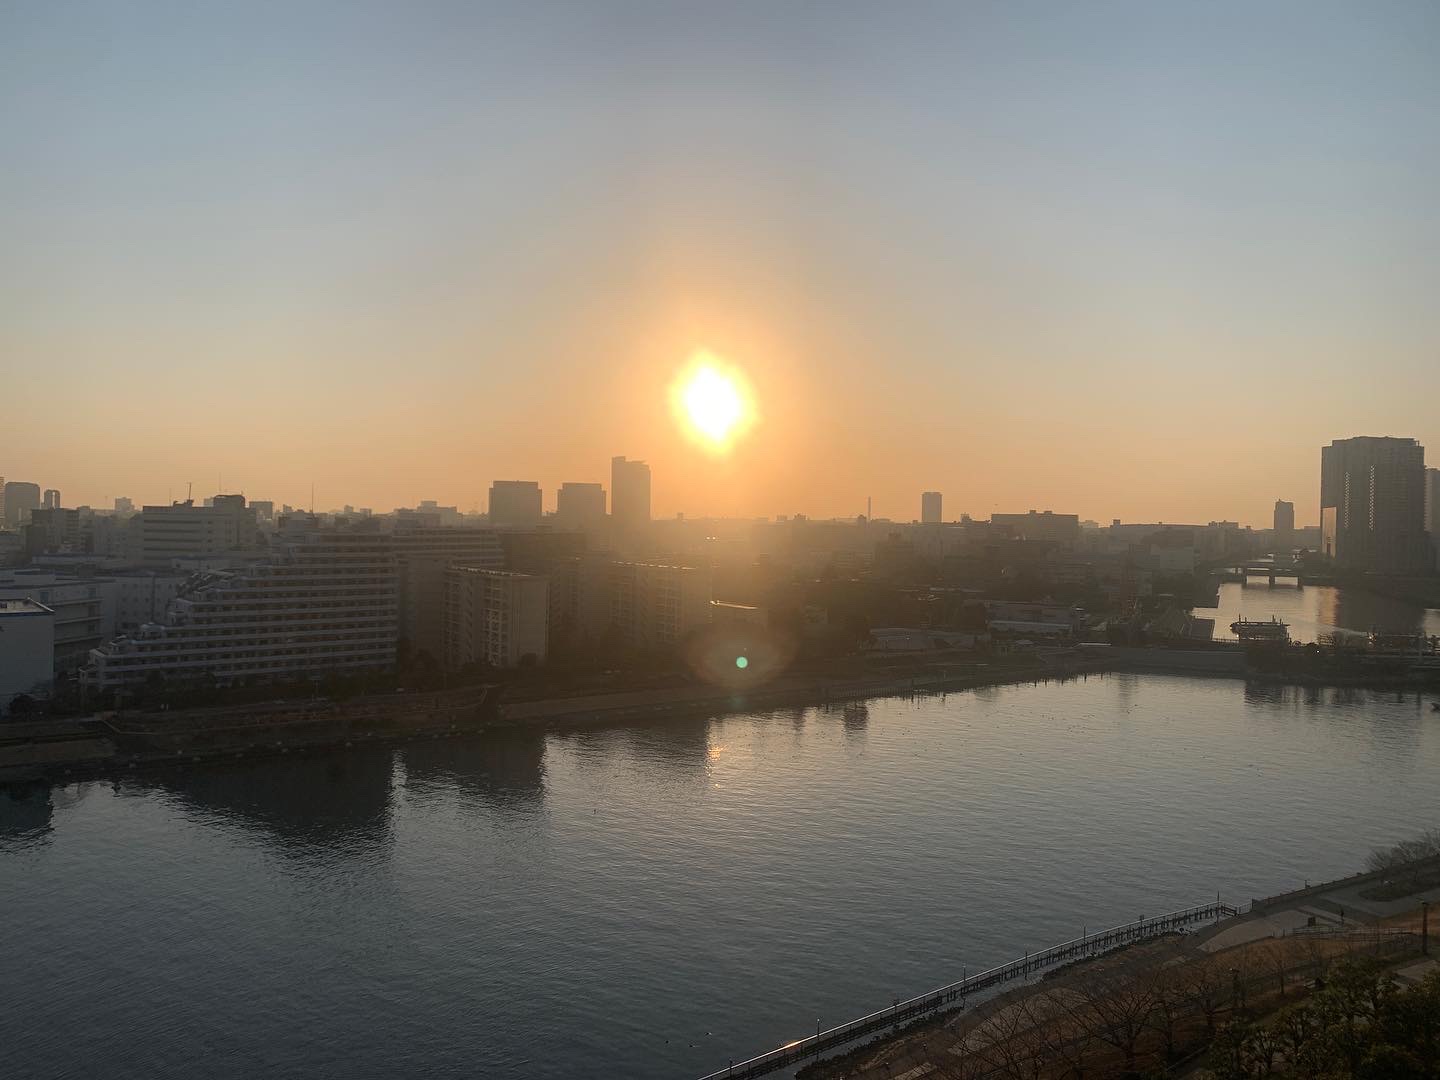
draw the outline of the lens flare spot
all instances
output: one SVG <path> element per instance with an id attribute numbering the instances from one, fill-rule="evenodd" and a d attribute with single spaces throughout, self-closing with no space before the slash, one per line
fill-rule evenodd
<path id="1" fill-rule="evenodd" d="M 739 669 L 744 669 L 748 667 L 749 662 L 747 657 L 743 655 L 736 657 L 735 666 Z"/>

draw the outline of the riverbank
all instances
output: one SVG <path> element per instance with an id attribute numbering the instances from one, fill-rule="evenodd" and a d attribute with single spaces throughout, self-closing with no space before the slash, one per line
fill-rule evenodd
<path id="1" fill-rule="evenodd" d="M 1357 960 L 1391 971 L 1398 985 L 1413 985 L 1438 968 L 1430 956 L 1422 905 L 1440 900 L 1440 889 L 1414 888 L 1393 901 L 1356 908 L 1358 886 L 1387 876 L 1370 872 L 1252 901 L 1249 909 L 1218 920 L 1202 930 L 1143 939 L 1039 973 L 1026 984 L 995 995 L 960 1000 L 911 1023 L 897 1023 L 889 1033 L 800 1069 L 800 1080 L 880 1080 L 898 1075 L 919 1078 L 965 1063 L 976 1077 L 1018 1068 L 1031 1077 L 1060 1077 L 1083 1060 L 1087 1076 L 1103 1077 L 1174 1072 L 1204 1059 L 1223 1021 L 1248 1023 L 1304 1000 L 1337 965 Z M 736 1066 L 735 1075 L 761 1077 L 774 1070 L 744 1068 Z"/>
<path id="2" fill-rule="evenodd" d="M 1007 665 L 953 665 L 957 670 L 849 679 L 787 677 L 759 687 L 735 689 L 689 686 L 514 702 L 475 716 L 477 687 L 429 693 L 379 695 L 345 702 L 314 700 L 152 714 L 104 713 L 78 720 L 35 721 L 0 727 L 0 787 L 101 777 L 140 769 L 202 766 L 207 763 L 299 753 L 341 752 L 354 747 L 474 735 L 492 727 L 570 728 L 817 706 L 898 695 L 960 691 L 986 686 L 1070 678 L 1106 671 L 1105 662 L 1082 658 L 1048 662 L 1029 657 Z"/>
<path id="3" fill-rule="evenodd" d="M 476 704 L 502 687 L 470 687 L 422 693 L 399 692 L 337 701 L 314 699 L 151 713 L 100 713 L 80 719 L 41 720 L 0 725 L 0 786 L 92 778 L 152 767 L 200 766 L 211 762 L 299 753 L 342 752 L 353 747 L 465 736 L 493 727 L 574 728 L 831 705 L 894 696 L 943 693 L 1115 673 L 1257 679 L 1270 683 L 1422 691 L 1429 684 L 1390 675 L 1327 678 L 1323 673 L 1253 672 L 1239 646 L 1198 649 L 1132 648 L 1100 646 L 985 657 L 907 658 L 888 669 L 850 678 L 807 673 L 788 675 L 761 685 L 721 687 L 691 683 L 634 690 Z"/>

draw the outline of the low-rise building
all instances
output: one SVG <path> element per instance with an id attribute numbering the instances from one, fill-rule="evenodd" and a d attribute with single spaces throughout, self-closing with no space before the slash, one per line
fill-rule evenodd
<path id="1" fill-rule="evenodd" d="M 0 599 L 0 716 L 9 715 L 13 700 L 22 695 L 34 697 L 47 694 L 53 679 L 54 633 L 54 611 L 30 598 Z"/>
<path id="2" fill-rule="evenodd" d="M 52 670 L 56 675 L 77 671 L 87 662 L 90 651 L 115 633 L 116 583 L 108 577 L 86 577 L 40 568 L 22 568 L 0 571 L 0 599 L 16 600 L 33 599 L 53 612 L 53 630 Z"/>

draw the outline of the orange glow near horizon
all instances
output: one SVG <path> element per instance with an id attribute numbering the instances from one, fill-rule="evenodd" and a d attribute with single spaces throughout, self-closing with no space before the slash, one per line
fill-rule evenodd
<path id="1" fill-rule="evenodd" d="M 672 406 L 682 427 L 691 438 L 711 452 L 725 454 L 755 421 L 756 411 L 750 387 L 742 372 L 706 352 L 697 352 L 672 385 L 671 392 Z"/>

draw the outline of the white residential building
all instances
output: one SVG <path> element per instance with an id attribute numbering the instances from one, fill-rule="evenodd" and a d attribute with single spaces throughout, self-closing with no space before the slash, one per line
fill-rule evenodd
<path id="1" fill-rule="evenodd" d="M 0 600 L 31 599 L 53 611 L 53 673 L 58 674 L 76 671 L 86 663 L 91 649 L 113 636 L 115 628 L 117 585 L 109 577 L 85 577 L 43 568 L 0 569 Z"/>
<path id="2" fill-rule="evenodd" d="M 153 677 L 175 680 L 205 678 L 220 684 L 295 680 L 339 672 L 389 668 L 395 664 L 398 622 L 397 577 L 394 554 L 388 539 L 373 532 L 327 531 L 312 529 L 277 538 L 268 558 L 241 569 L 208 571 L 194 575 L 170 602 L 165 623 L 145 625 L 134 634 L 118 637 L 91 651 L 85 682 L 102 690 L 141 683 Z"/>
<path id="3" fill-rule="evenodd" d="M 501 668 L 516 667 L 525 661 L 543 663 L 548 653 L 549 583 L 545 577 L 479 567 L 455 566 L 446 571 L 445 626 L 445 656 L 448 666 L 457 669 L 473 662 Z"/>
<path id="4" fill-rule="evenodd" d="M 12 700 L 19 695 L 41 696 L 47 693 L 53 678 L 54 634 L 54 612 L 46 606 L 28 598 L 0 599 L 0 717 L 9 714 Z"/>

